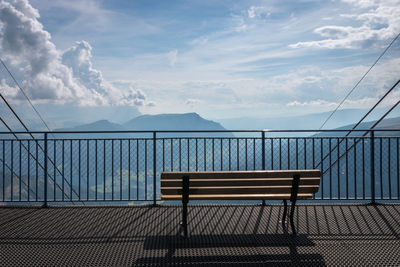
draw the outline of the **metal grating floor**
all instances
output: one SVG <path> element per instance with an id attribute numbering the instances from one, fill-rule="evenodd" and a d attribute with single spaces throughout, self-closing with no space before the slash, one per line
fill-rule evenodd
<path id="1" fill-rule="evenodd" d="M 11 265 L 15 266 L 32 265 L 108 266 L 175 265 L 261 266 L 266 265 L 341 265 L 400 266 L 400 205 L 299 205 L 296 211 L 298 218 L 295 222 L 297 226 L 298 236 L 293 238 L 286 233 L 279 222 L 283 207 L 278 205 L 266 206 L 227 205 L 215 206 L 189 206 L 189 238 L 185 239 L 180 236 L 178 226 L 181 214 L 181 206 L 137 207 L 80 207 L 28 208 L 0 208 L 0 265 Z"/>

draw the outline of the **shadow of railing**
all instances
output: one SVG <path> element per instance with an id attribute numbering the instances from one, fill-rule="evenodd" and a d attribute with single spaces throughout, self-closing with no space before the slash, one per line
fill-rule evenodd
<path id="1" fill-rule="evenodd" d="M 181 217 L 181 206 L 99 207 L 16 208 L 0 208 L 0 246 L 31 246 L 44 245 L 48 248 L 58 248 L 73 245 L 89 245 L 94 252 L 101 250 L 104 255 L 114 254 L 113 245 L 129 246 L 133 243 L 137 251 L 133 256 L 131 250 L 120 250 L 120 257 L 131 257 L 135 264 L 150 264 L 161 265 L 168 262 L 197 264 L 256 265 L 261 263 L 303 265 L 324 265 L 325 247 L 328 243 L 334 253 L 336 247 L 340 247 L 343 241 L 355 242 L 359 249 L 376 241 L 393 242 L 397 244 L 400 238 L 400 205 L 387 205 L 299 205 L 296 211 L 295 222 L 298 233 L 297 237 L 292 237 L 282 225 L 280 221 L 283 207 L 278 205 L 257 206 L 253 205 L 207 205 L 201 206 L 193 205 L 189 206 L 189 237 L 186 239 L 181 236 L 179 224 Z"/>

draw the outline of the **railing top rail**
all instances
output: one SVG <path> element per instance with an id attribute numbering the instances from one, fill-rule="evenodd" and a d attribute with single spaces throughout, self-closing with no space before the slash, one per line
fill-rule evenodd
<path id="1" fill-rule="evenodd" d="M 257 130 L 130 130 L 108 131 L 28 131 L 0 132 L 0 134 L 63 134 L 79 134 L 77 133 L 86 134 L 95 133 L 99 134 L 116 133 L 124 134 L 131 133 L 193 133 L 263 133 L 261 132 L 270 133 L 297 133 L 302 132 L 306 133 L 331 132 L 372 132 L 370 131 L 379 132 L 389 132 L 400 131 L 400 129 L 337 129 L 329 129 L 320 130 L 310 129 L 288 130 L 262 129 Z"/>

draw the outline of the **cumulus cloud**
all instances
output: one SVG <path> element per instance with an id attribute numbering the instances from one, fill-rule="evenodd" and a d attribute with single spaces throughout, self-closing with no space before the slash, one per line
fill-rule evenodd
<path id="1" fill-rule="evenodd" d="M 359 48 L 368 45 L 374 44 L 375 42 L 384 41 L 392 38 L 398 34 L 400 30 L 400 0 L 367 0 L 363 1 L 353 0 L 342 0 L 342 1 L 352 5 L 355 11 L 361 10 L 360 14 L 342 14 L 341 16 L 351 19 L 358 24 L 361 22 L 361 25 L 357 26 L 347 26 L 329 25 L 321 27 L 315 29 L 313 32 L 326 39 L 315 41 L 297 42 L 299 43 L 288 45 L 292 48 L 307 47 L 314 47 L 334 49 L 335 48 Z"/>
<path id="2" fill-rule="evenodd" d="M 13 69 L 23 73 L 23 80 L 22 85 L 30 98 L 35 102 L 73 103 L 90 106 L 101 105 L 142 105 L 147 101 L 144 94 L 131 88 L 127 91 L 118 89 L 103 79 L 101 72 L 93 67 L 91 60 L 92 56 L 90 44 L 84 41 L 77 42 L 74 46 L 64 52 L 58 51 L 52 42 L 50 34 L 43 29 L 43 25 L 38 20 L 39 12 L 31 6 L 27 0 L 0 0 L 0 55 L 10 64 Z M 19 93 L 8 94 L 15 99 L 22 97 Z M 0 87 L 6 88 L 7 83 L 2 80 Z"/>

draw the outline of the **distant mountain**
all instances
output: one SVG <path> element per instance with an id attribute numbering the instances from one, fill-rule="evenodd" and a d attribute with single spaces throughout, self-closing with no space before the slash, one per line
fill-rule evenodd
<path id="1" fill-rule="evenodd" d="M 380 132 L 378 131 L 374 134 L 377 136 L 400 136 L 400 117 L 396 117 L 394 118 L 390 118 L 382 120 L 374 129 L 376 130 L 383 129 L 399 129 L 399 131 L 391 132 Z M 327 132 L 318 134 L 314 135 L 316 136 L 342 136 L 348 133 L 346 132 L 336 132 L 328 133 L 330 132 Z M 376 121 L 368 121 L 370 122 L 365 122 L 360 124 L 357 128 L 358 129 L 370 129 L 372 126 Z M 345 126 L 337 128 L 338 129 L 345 129 L 343 130 L 351 129 L 353 128 L 355 124 L 350 124 Z M 354 132 L 354 133 L 349 136 L 361 135 L 365 132 L 358 133 Z"/>
<path id="2" fill-rule="evenodd" d="M 113 123 L 107 120 L 100 120 L 89 124 L 85 124 L 69 128 L 58 129 L 58 131 L 111 131 L 130 130 L 134 131 L 147 130 L 153 131 L 154 130 L 225 130 L 225 128 L 219 123 L 209 120 L 204 119 L 196 113 L 187 113 L 185 114 L 170 114 L 148 115 L 143 115 L 136 117 L 121 125 L 122 124 Z M 199 136 L 203 136 L 206 134 L 194 134 Z M 173 134 L 173 135 L 182 136 L 181 135 Z M 214 136 L 217 134 L 211 134 Z"/>
<path id="3" fill-rule="evenodd" d="M 246 117 L 226 119 L 222 119 L 218 120 L 225 128 L 230 129 L 302 129 L 318 129 L 328 117 L 332 113 L 331 112 L 315 113 L 299 116 L 277 117 L 268 117 L 262 118 Z M 345 109 L 343 110 L 338 110 L 325 126 L 324 129 L 331 129 L 344 126 L 358 121 L 368 110 L 356 109 Z M 374 111 L 375 117 L 370 117 L 369 119 L 373 120 L 378 118 L 380 112 L 378 109 L 376 113 Z"/>
<path id="4" fill-rule="evenodd" d="M 95 122 L 87 124 L 79 125 L 71 128 L 57 129 L 57 131 L 116 131 L 125 130 L 125 127 L 119 124 L 110 122 L 111 121 L 105 120 L 100 120 Z"/>
<path id="5" fill-rule="evenodd" d="M 216 122 L 209 120 L 204 119 L 196 113 L 187 113 L 183 114 L 170 114 L 148 115 L 144 115 L 136 117 L 122 125 L 125 127 L 130 130 L 225 130 L 225 128 L 220 124 Z"/>

